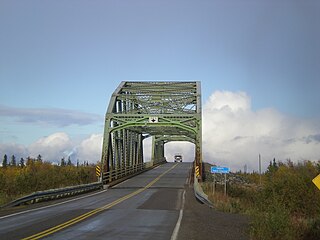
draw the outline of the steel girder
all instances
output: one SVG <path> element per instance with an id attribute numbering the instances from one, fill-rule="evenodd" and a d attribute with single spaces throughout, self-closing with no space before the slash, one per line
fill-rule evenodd
<path id="1" fill-rule="evenodd" d="M 133 81 L 123 81 L 113 93 L 106 114 L 102 153 L 102 164 L 105 172 L 117 170 L 122 171 L 127 168 L 137 166 L 143 163 L 143 140 L 148 137 L 152 137 L 152 162 L 157 163 L 165 160 L 164 155 L 164 144 L 170 141 L 188 141 L 195 144 L 195 164 L 201 168 L 202 135 L 201 112 L 201 87 L 199 81 L 160 81 L 143 82 Z"/>

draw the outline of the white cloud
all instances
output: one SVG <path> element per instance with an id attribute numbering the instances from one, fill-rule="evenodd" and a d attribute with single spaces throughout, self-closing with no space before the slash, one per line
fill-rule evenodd
<path id="1" fill-rule="evenodd" d="M 8 157 L 9 160 L 12 155 L 15 155 L 16 158 L 18 162 L 19 161 L 21 157 L 26 157 L 24 156 L 28 155 L 28 151 L 26 147 L 24 145 L 13 143 L 1 143 L 0 146 L 1 161 L 0 164 L 2 165 L 3 156 L 6 154 Z"/>
<path id="2" fill-rule="evenodd" d="M 251 105 L 251 100 L 247 96 L 245 92 L 240 92 L 236 94 L 226 91 L 216 91 L 215 93 L 210 96 L 208 102 L 210 102 L 210 104 L 205 106 L 209 109 L 214 110 L 214 109 L 218 110 L 225 109 L 225 108 L 230 109 L 233 111 L 242 110 L 246 110 L 250 109 Z"/>
<path id="3" fill-rule="evenodd" d="M 34 124 L 38 124 L 46 126 L 53 126 L 64 127 L 69 126 L 74 124 L 80 126 L 89 125 L 97 122 L 101 122 L 103 117 L 97 114 L 88 113 L 74 110 L 67 109 L 53 108 L 19 108 L 11 107 L 0 105 L 0 118 L 9 118 L 13 121 L 23 123 Z"/>
<path id="4" fill-rule="evenodd" d="M 295 119 L 285 115 L 273 109 L 262 109 L 254 112 L 251 108 L 250 99 L 248 95 L 242 92 L 220 92 L 218 91 L 213 93 L 203 108 L 203 160 L 209 162 L 229 166 L 235 170 L 242 169 L 246 163 L 251 170 L 258 170 L 258 156 L 261 152 L 264 169 L 274 157 L 278 160 L 285 160 L 289 158 L 294 161 L 304 160 L 302 159 L 316 160 L 320 159 L 319 137 L 320 125 L 317 123 L 303 119 Z"/>
<path id="5" fill-rule="evenodd" d="M 66 156 L 69 152 L 73 145 L 71 140 L 67 134 L 63 132 L 58 132 L 42 138 L 31 144 L 28 148 L 29 153 L 31 157 L 36 157 L 39 153 L 43 158 L 45 160 L 55 162 L 59 162 L 61 158 Z"/>
<path id="6" fill-rule="evenodd" d="M 258 155 L 261 154 L 263 163 L 263 169 L 266 169 L 268 162 L 274 158 L 277 160 L 285 160 L 289 158 L 295 162 L 306 159 L 311 160 L 320 160 L 320 121 L 294 118 L 271 108 L 261 109 L 257 111 L 252 111 L 250 98 L 245 92 L 236 92 L 218 91 L 213 93 L 203 107 L 203 161 L 231 167 L 232 171 L 242 169 L 246 163 L 249 171 L 258 170 Z M 103 134 L 93 134 L 87 138 L 79 142 L 75 142 L 65 132 L 58 132 L 42 138 L 27 147 L 17 144 L 0 143 L 0 151 L 2 155 L 6 154 L 8 155 L 15 154 L 17 158 L 30 156 L 35 157 L 40 153 L 46 161 L 60 161 L 61 157 L 66 157 L 70 156 L 74 164 L 78 158 L 80 162 L 87 161 L 90 163 L 95 163 L 101 159 L 102 144 Z M 183 154 L 185 161 L 193 161 L 194 155 L 194 145 L 189 143 L 177 142 L 167 143 L 165 149 L 165 154 L 168 161 L 172 161 L 174 154 L 178 152 Z M 151 138 L 144 141 L 144 153 L 145 161 L 149 161 L 151 156 Z"/>
<path id="7" fill-rule="evenodd" d="M 71 139 L 67 133 L 63 132 L 57 132 L 45 137 L 43 137 L 28 146 L 12 143 L 8 143 L 0 144 L 0 152 L 2 156 L 6 154 L 9 156 L 14 155 L 20 159 L 21 157 L 25 158 L 29 156 L 35 158 L 40 154 L 43 160 L 53 162 L 59 163 L 62 157 L 66 158 L 70 157 L 74 164 L 78 159 L 82 163 L 85 161 L 91 163 L 95 163 L 101 160 L 102 142 L 102 134 L 93 134 L 87 138 L 77 143 Z"/>
<path id="8" fill-rule="evenodd" d="M 102 134 L 92 134 L 90 137 L 82 141 L 78 148 L 77 149 L 77 156 L 80 160 L 81 161 L 87 161 L 90 163 L 96 163 L 96 162 L 101 160 L 102 146 L 102 142 L 103 138 Z"/>

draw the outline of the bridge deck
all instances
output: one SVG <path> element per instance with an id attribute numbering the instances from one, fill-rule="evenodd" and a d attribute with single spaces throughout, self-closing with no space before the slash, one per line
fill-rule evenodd
<path id="1" fill-rule="evenodd" d="M 0 217 L 0 239 L 19 239 L 33 236 L 29 239 L 34 239 L 47 236 L 51 239 L 166 239 L 170 239 L 172 233 L 178 218 L 181 205 L 182 194 L 192 165 L 191 163 L 167 163 L 128 180 L 110 189 L 75 199 L 71 201 L 67 200 L 63 204 L 48 206 L 41 209 L 36 209 L 15 215 L 4 217 Z"/>

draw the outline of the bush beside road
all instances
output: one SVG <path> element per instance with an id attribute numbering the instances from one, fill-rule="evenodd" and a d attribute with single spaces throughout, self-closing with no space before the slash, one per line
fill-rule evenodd
<path id="1" fill-rule="evenodd" d="M 217 183 L 213 194 L 213 178 L 210 172 L 210 165 L 206 164 L 206 182 L 203 183 L 203 188 L 211 200 L 214 204 L 215 208 L 226 212 L 246 214 L 250 219 L 250 238 L 255 239 L 320 239 L 320 190 L 312 183 L 312 179 L 320 173 L 320 162 L 316 163 L 307 161 L 295 164 L 290 161 L 283 163 L 270 162 L 268 169 L 261 177 L 261 186 L 260 183 L 260 176 L 256 173 L 249 174 L 239 173 L 233 173 L 228 176 L 229 181 L 227 185 L 227 195 L 224 194 L 224 176 L 215 175 Z"/>

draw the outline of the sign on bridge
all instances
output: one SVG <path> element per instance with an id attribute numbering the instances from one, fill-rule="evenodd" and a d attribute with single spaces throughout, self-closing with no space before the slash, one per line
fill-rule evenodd
<path id="1" fill-rule="evenodd" d="M 149 117 L 149 123 L 158 123 L 158 117 Z"/>

